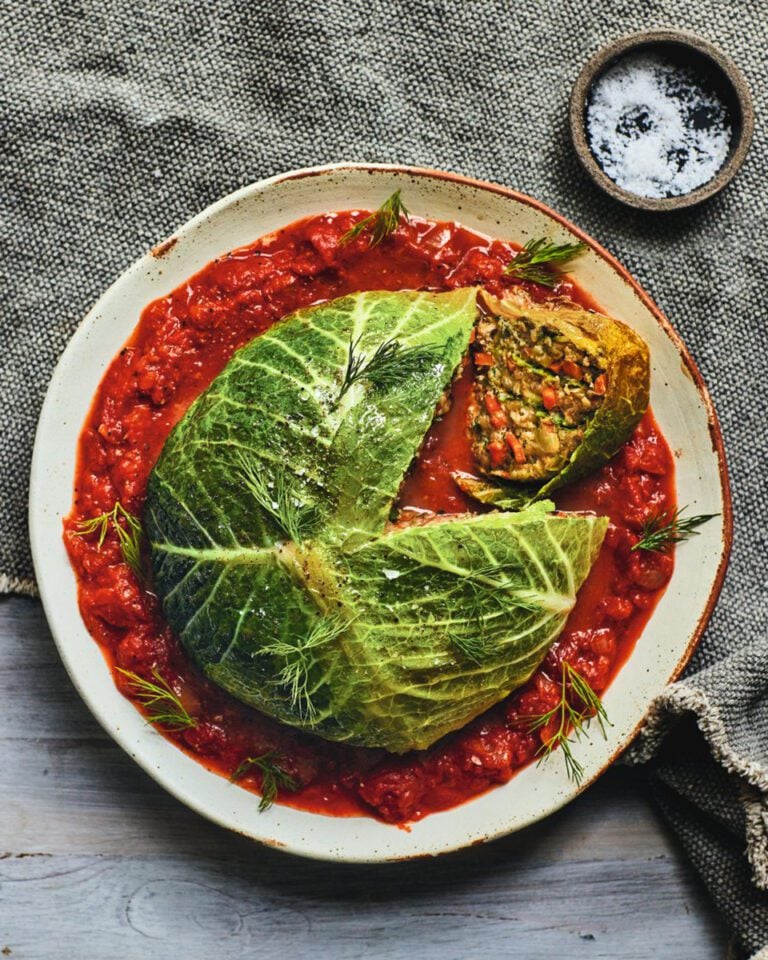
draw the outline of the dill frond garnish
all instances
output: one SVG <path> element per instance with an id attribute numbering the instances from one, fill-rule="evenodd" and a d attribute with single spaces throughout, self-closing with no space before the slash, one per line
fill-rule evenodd
<path id="1" fill-rule="evenodd" d="M 361 338 L 361 336 L 354 340 L 350 339 L 348 351 L 347 363 L 342 383 L 337 400 L 341 399 L 352 386 L 362 378 L 362 374 L 367 358 L 365 354 L 358 352 L 358 348 Z"/>
<path id="2" fill-rule="evenodd" d="M 396 230 L 402 216 L 408 221 L 408 211 L 400 196 L 401 191 L 398 189 L 374 212 L 357 223 L 341 237 L 340 243 L 344 244 L 354 239 L 366 230 L 370 230 L 369 247 L 377 246 L 388 236 Z"/>
<path id="3" fill-rule="evenodd" d="M 531 613 L 538 613 L 541 609 L 541 599 L 530 589 L 530 585 L 511 579 L 505 575 L 501 564 L 489 564 L 464 573 L 462 577 L 462 585 L 472 591 L 463 602 L 464 621 L 469 625 L 471 633 L 448 631 L 448 640 L 463 657 L 478 665 L 498 650 L 493 639 L 478 627 L 488 610 L 489 601 L 501 608 L 513 606 Z"/>
<path id="4" fill-rule="evenodd" d="M 407 347 L 394 338 L 381 343 L 370 357 L 359 351 L 360 337 L 349 343 L 347 363 L 337 403 L 355 383 L 367 381 L 379 389 L 384 389 L 402 384 L 436 360 L 437 354 L 434 346 L 427 344 Z"/>
<path id="5" fill-rule="evenodd" d="M 468 572 L 466 576 L 468 580 L 481 582 L 486 593 L 490 590 L 500 591 L 503 593 L 497 598 L 504 604 L 518 607 L 533 612 L 539 611 L 541 607 L 541 598 L 531 589 L 530 585 L 517 580 L 511 579 L 505 574 L 503 565 L 491 563 Z"/>
<path id="6" fill-rule="evenodd" d="M 271 750 L 257 757 L 250 757 L 241 762 L 229 778 L 232 783 L 240 779 L 252 768 L 258 769 L 261 775 L 261 800 L 258 808 L 259 812 L 264 812 L 272 806 L 277 798 L 279 790 L 295 791 L 298 785 L 295 779 L 286 772 L 278 762 L 279 756 L 276 751 Z"/>
<path id="7" fill-rule="evenodd" d="M 641 532 L 641 539 L 631 547 L 631 551 L 642 550 L 656 552 L 662 552 L 670 546 L 699 534 L 696 528 L 719 514 L 703 515 L 697 515 L 685 518 L 680 517 L 686 507 L 674 510 L 671 514 L 666 511 L 646 522 Z"/>
<path id="8" fill-rule="evenodd" d="M 477 630 L 469 634 L 453 633 L 449 634 L 449 639 L 454 648 L 466 659 L 477 665 L 481 664 L 483 660 L 488 654 L 488 645 L 485 637 Z"/>
<path id="9" fill-rule="evenodd" d="M 155 667 L 151 670 L 156 682 L 148 680 L 131 671 L 117 668 L 119 672 L 127 678 L 137 700 L 145 709 L 148 721 L 169 731 L 179 731 L 197 726 L 197 720 L 190 715 L 177 695 Z"/>
<path id="10" fill-rule="evenodd" d="M 85 536 L 98 532 L 97 547 L 100 550 L 111 527 L 117 538 L 123 560 L 139 580 L 144 581 L 142 557 L 143 530 L 139 519 L 124 508 L 120 502 L 116 501 L 112 509 L 95 517 L 77 522 L 77 529 L 72 533 L 76 536 Z"/>
<path id="11" fill-rule="evenodd" d="M 73 531 L 73 535 L 78 536 L 86 536 L 98 532 L 97 547 L 100 550 L 106 538 L 114 513 L 114 507 L 112 511 L 106 512 L 90 519 L 78 521 L 76 525 L 77 529 Z"/>
<path id="12" fill-rule="evenodd" d="M 586 728 L 592 718 L 597 720 L 603 738 L 607 738 L 606 725 L 611 725 L 602 702 L 586 680 L 567 662 L 563 661 L 560 696 L 557 704 L 545 713 L 529 717 L 520 717 L 521 722 L 527 723 L 530 732 L 543 729 L 555 719 L 559 722 L 554 733 L 536 752 L 540 763 L 547 759 L 558 745 L 562 752 L 568 777 L 579 785 L 583 779 L 584 771 L 582 764 L 573 755 L 572 744 L 588 734 Z"/>
<path id="13" fill-rule="evenodd" d="M 275 676 L 273 683 L 285 691 L 292 709 L 296 711 L 309 726 L 315 722 L 318 711 L 312 699 L 321 680 L 313 686 L 313 678 L 319 663 L 316 652 L 318 648 L 330 642 L 347 628 L 351 621 L 340 616 L 320 617 L 306 636 L 295 637 L 292 642 L 279 640 L 260 649 L 259 654 L 276 656 L 283 660 L 283 664 Z"/>
<path id="14" fill-rule="evenodd" d="M 247 488 L 256 501 L 273 519 L 291 541 L 300 542 L 306 537 L 317 517 L 317 511 L 315 507 L 302 501 L 293 491 L 284 468 L 277 466 L 270 480 L 265 477 L 263 470 L 240 451 L 237 452 L 237 458 L 241 471 L 241 476 Z"/>
<path id="15" fill-rule="evenodd" d="M 504 272 L 517 278 L 535 282 L 551 288 L 555 286 L 560 278 L 558 270 L 551 270 L 552 266 L 556 265 L 561 267 L 587 250 L 587 245 L 582 242 L 567 244 L 556 244 L 547 238 L 530 239 L 506 267 Z"/>
<path id="16" fill-rule="evenodd" d="M 140 521 L 135 516 L 124 510 L 120 505 L 116 504 L 119 508 L 121 515 L 125 521 L 125 526 L 118 523 L 116 517 L 113 522 L 113 528 L 118 538 L 121 554 L 124 561 L 139 579 L 143 579 L 141 548 L 143 536 L 143 531 Z"/>

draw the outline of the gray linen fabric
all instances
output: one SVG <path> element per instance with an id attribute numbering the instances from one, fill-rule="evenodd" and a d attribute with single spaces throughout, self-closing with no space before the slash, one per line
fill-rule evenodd
<path id="1" fill-rule="evenodd" d="M 683 681 L 669 689 L 633 757 L 648 760 L 677 714 L 693 715 L 700 734 L 679 723 L 673 751 L 667 746 L 649 766 L 662 805 L 745 951 L 756 953 L 768 943 L 768 641 L 766 631 L 766 470 L 768 455 L 765 391 L 766 176 L 764 52 L 767 21 L 757 0 L 535 0 L 525 3 L 479 0 L 330 0 L 226 0 L 220 3 L 129 0 L 6 1 L 0 8 L 2 174 L 2 353 L 0 357 L 0 588 L 35 593 L 25 523 L 29 458 L 37 415 L 54 362 L 89 306 L 133 259 L 210 202 L 242 185 L 288 169 L 336 160 L 374 160 L 433 166 L 489 179 L 531 193 L 574 220 L 612 250 L 650 291 L 688 343 L 712 391 L 721 418 L 731 465 L 737 523 L 734 554 L 722 601 Z M 699 209 L 671 216 L 647 215 L 624 209 L 594 189 L 578 169 L 565 129 L 569 89 L 586 57 L 611 38 L 650 26 L 688 27 L 721 44 L 749 74 L 757 103 L 758 129 L 746 167 L 726 192 Z"/>

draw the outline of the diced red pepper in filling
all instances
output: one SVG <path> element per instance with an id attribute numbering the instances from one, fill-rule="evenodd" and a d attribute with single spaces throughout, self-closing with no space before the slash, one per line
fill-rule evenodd
<path id="1" fill-rule="evenodd" d="M 507 451 L 503 443 L 495 440 L 488 443 L 487 450 L 492 467 L 499 467 L 503 465 L 507 458 Z"/>
<path id="2" fill-rule="evenodd" d="M 477 352 L 474 356 L 474 361 L 476 366 L 493 366 L 494 362 L 493 358 L 490 354 L 482 352 Z"/>
<path id="3" fill-rule="evenodd" d="M 564 360 L 560 367 L 561 371 L 567 376 L 573 379 L 581 380 L 583 377 L 583 372 L 580 366 L 569 360 Z"/>
<path id="4" fill-rule="evenodd" d="M 601 396 L 606 394 L 607 384 L 606 378 L 604 374 L 601 374 L 596 377 L 593 387 L 594 393 Z"/>
<path id="5" fill-rule="evenodd" d="M 490 392 L 485 394 L 485 404 L 492 426 L 497 429 L 501 429 L 507 425 L 507 417 L 497 397 Z"/>
<path id="6" fill-rule="evenodd" d="M 558 399 L 556 391 L 550 386 L 544 386 L 541 392 L 541 396 L 542 402 L 546 410 L 551 410 L 558 405 Z"/>
<path id="7" fill-rule="evenodd" d="M 505 437 L 507 444 L 511 450 L 517 464 L 523 464 L 527 462 L 527 459 L 523 445 L 520 441 L 512 432 L 508 432 Z"/>

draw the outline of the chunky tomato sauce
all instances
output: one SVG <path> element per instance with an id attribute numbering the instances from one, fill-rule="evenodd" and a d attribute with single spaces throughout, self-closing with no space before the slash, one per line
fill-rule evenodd
<path id="1" fill-rule="evenodd" d="M 395 757 L 381 751 L 334 744 L 284 726 L 235 701 L 202 677 L 165 624 L 156 597 L 125 565 L 113 530 L 99 547 L 97 534 L 82 535 L 77 523 L 111 510 L 116 501 L 140 516 L 148 475 L 171 428 L 240 347 L 290 311 L 358 290 L 415 288 L 439 290 L 481 283 L 498 296 L 517 282 L 502 273 L 517 247 L 489 239 L 457 225 L 412 219 L 377 247 L 369 247 L 367 234 L 341 246 L 338 239 L 362 215 L 343 213 L 308 218 L 216 260 L 182 286 L 146 307 L 133 337 L 115 359 L 102 381 L 81 436 L 73 510 L 65 525 L 65 541 L 78 578 L 80 606 L 86 625 L 112 663 L 116 684 L 127 697 L 136 694 L 117 667 L 151 679 L 154 669 L 174 688 L 196 726 L 165 734 L 211 769 L 229 777 L 244 760 L 272 751 L 297 788 L 281 792 L 280 802 L 331 815 L 374 815 L 391 822 L 406 822 L 452 806 L 505 781 L 534 758 L 551 731 L 531 731 L 526 718 L 546 712 L 558 702 L 563 659 L 582 674 L 597 693 L 603 692 L 633 647 L 671 575 L 672 555 L 630 550 L 645 520 L 674 506 L 674 472 L 671 454 L 650 412 L 611 462 L 589 479 L 556 495 L 560 509 L 595 511 L 612 519 L 603 548 L 562 634 L 531 681 L 493 709 L 424 752 Z M 473 371 L 467 366 L 455 386 L 452 409 L 433 425 L 399 496 L 400 507 L 448 513 L 482 509 L 459 490 L 449 475 L 456 469 L 474 472 L 465 421 Z M 589 307 L 594 305 L 576 285 L 564 278 L 555 291 Z M 262 782 L 255 766 L 238 782 L 258 792 Z M 545 288 L 524 283 L 535 298 L 551 296 Z"/>

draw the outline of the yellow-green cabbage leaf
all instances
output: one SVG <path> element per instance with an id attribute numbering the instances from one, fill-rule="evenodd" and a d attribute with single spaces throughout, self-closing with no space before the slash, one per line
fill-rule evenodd
<path id="1" fill-rule="evenodd" d="M 294 313 L 242 348 L 173 430 L 150 477 L 145 514 L 155 587 L 169 623 L 204 674 L 240 700 L 286 723 L 331 739 L 398 752 L 427 747 L 443 734 L 460 727 L 528 679 L 561 629 L 601 544 L 608 521 L 592 516 L 552 514 L 552 504 L 541 503 L 521 512 L 446 517 L 411 526 L 391 525 L 389 518 L 400 484 L 466 351 L 476 315 L 476 290 L 463 289 L 444 294 L 368 291 Z M 397 376 L 358 378 L 343 391 L 352 342 L 357 358 L 369 359 L 395 339 L 400 363 Z"/>

